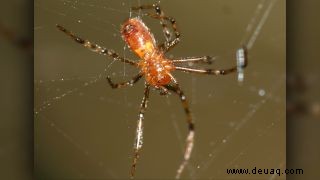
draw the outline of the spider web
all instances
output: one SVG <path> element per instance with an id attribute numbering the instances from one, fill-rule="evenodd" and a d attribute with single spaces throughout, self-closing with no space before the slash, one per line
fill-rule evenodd
<path id="1" fill-rule="evenodd" d="M 127 178 L 129 174 L 137 115 L 143 92 L 143 81 L 132 87 L 114 90 L 110 88 L 105 79 L 110 74 L 116 82 L 130 79 L 138 70 L 122 63 L 116 62 L 109 58 L 88 51 L 55 28 L 55 24 L 60 24 L 82 37 L 116 51 L 123 56 L 135 59 L 120 37 L 119 28 L 124 19 L 138 14 L 128 12 L 132 5 L 153 3 L 155 1 L 123 0 L 67 0 L 51 1 L 35 1 L 35 78 L 34 82 L 35 104 L 35 162 L 36 176 L 41 179 L 85 178 L 90 179 Z M 244 82 L 238 83 L 236 74 L 220 77 L 198 75 L 176 72 L 174 73 L 189 100 L 196 125 L 196 136 L 194 152 L 183 177 L 192 179 L 203 178 L 215 179 L 254 178 L 266 179 L 285 178 L 285 176 L 263 175 L 227 175 L 226 168 L 285 168 L 285 162 L 285 5 L 285 0 L 254 0 L 242 2 L 235 0 L 224 1 L 223 0 L 197 2 L 193 1 L 161 1 L 162 11 L 176 19 L 182 35 L 182 41 L 167 55 L 171 57 L 180 57 L 210 55 L 216 57 L 215 63 L 209 67 L 222 68 L 236 64 L 235 52 L 241 45 L 246 44 L 249 50 L 249 64 L 244 73 Z M 158 91 L 152 91 L 145 119 L 144 146 L 138 163 L 137 178 L 173 178 L 182 158 L 185 137 L 187 133 L 185 118 L 179 99 L 173 95 L 167 97 L 159 96 Z M 146 17 L 142 17 L 159 41 L 164 40 L 159 22 Z"/>

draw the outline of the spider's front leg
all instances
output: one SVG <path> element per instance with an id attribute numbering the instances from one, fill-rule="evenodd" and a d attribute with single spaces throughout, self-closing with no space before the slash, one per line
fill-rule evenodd
<path id="1" fill-rule="evenodd" d="M 143 126 L 144 114 L 146 110 L 147 106 L 148 98 L 149 100 L 150 85 L 146 83 L 145 82 L 144 96 L 141 103 L 140 110 L 137 123 L 136 134 L 134 146 L 134 149 L 133 160 L 131 168 L 131 178 L 133 178 L 135 174 L 136 166 L 137 162 L 139 158 L 139 152 L 142 147 L 143 143 Z"/>

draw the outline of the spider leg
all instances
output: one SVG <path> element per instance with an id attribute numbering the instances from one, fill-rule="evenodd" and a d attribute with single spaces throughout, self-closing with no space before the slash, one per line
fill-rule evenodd
<path id="1" fill-rule="evenodd" d="M 140 80 L 143 75 L 143 73 L 140 73 L 138 74 L 131 79 L 131 80 L 119 83 L 115 83 L 111 80 L 110 76 L 106 76 L 108 77 L 106 78 L 108 82 L 112 89 L 113 87 L 113 89 L 122 88 L 128 86 L 132 86 L 137 82 Z"/>
<path id="2" fill-rule="evenodd" d="M 179 63 L 191 62 L 194 63 L 201 63 L 212 64 L 214 59 L 216 58 L 209 56 L 202 56 L 200 57 L 190 57 L 178 59 L 172 59 L 172 62 L 176 64 Z"/>
<path id="3" fill-rule="evenodd" d="M 158 44 L 159 48 L 163 50 L 163 52 L 167 52 L 176 45 L 180 42 L 180 33 L 177 29 L 177 27 L 176 22 L 174 18 L 162 15 L 156 14 L 145 13 L 147 14 L 144 14 L 150 17 L 162 20 L 165 20 L 170 22 L 175 36 L 174 40 L 173 38 L 172 40 L 171 35 L 169 31 L 168 32 L 167 24 L 165 23 L 161 23 L 162 26 L 164 30 L 163 29 L 166 39 L 167 40 L 163 43 Z M 168 33 L 169 35 L 169 36 L 167 35 Z"/>
<path id="4" fill-rule="evenodd" d="M 144 94 L 140 108 L 140 110 L 138 118 L 139 118 L 137 122 L 136 135 L 135 139 L 134 148 L 133 160 L 131 168 L 131 178 L 133 178 L 135 173 L 136 167 L 137 162 L 139 158 L 139 152 L 142 147 L 143 143 L 143 126 L 144 114 L 146 110 L 147 106 L 148 99 L 149 97 L 150 87 L 151 86 L 146 83 L 145 85 Z"/>
<path id="5" fill-rule="evenodd" d="M 59 30 L 63 32 L 68 36 L 78 43 L 83 45 L 85 47 L 92 51 L 100 54 L 109 56 L 114 59 L 123 62 L 127 63 L 131 65 L 137 66 L 138 65 L 135 61 L 124 58 L 119 56 L 117 53 L 110 49 L 108 49 L 97 44 L 91 42 L 80 37 L 76 35 L 72 32 L 68 30 L 62 26 L 57 24 L 56 26 Z"/>
<path id="6" fill-rule="evenodd" d="M 164 16 L 164 14 L 159 5 L 160 4 L 154 3 L 156 4 L 148 5 L 144 5 L 133 7 L 131 7 L 131 10 L 135 11 L 146 10 L 150 10 L 154 9 L 156 11 L 156 15 L 160 17 L 160 16 Z M 165 19 L 160 18 L 160 23 L 162 26 L 164 35 L 167 41 L 171 38 L 171 34 L 168 29 L 167 24 L 164 20 Z M 153 16 L 148 13 L 143 14 L 148 16 L 152 16 L 151 17 Z M 158 17 L 157 19 L 159 19 Z"/>
<path id="7" fill-rule="evenodd" d="M 230 68 L 224 69 L 197 69 L 182 67 L 176 66 L 175 69 L 178 70 L 186 72 L 195 73 L 203 74 L 214 75 L 226 75 L 235 72 L 240 68 L 242 69 L 246 67 L 247 65 L 247 57 L 244 57 L 244 64 L 243 64 L 239 67 L 240 66 L 235 66 Z"/>
<path id="8" fill-rule="evenodd" d="M 214 75 L 226 75 L 230 73 L 236 72 L 237 70 L 237 66 L 227 69 L 220 70 L 216 69 L 197 69 L 182 67 L 176 66 L 175 69 L 178 70 L 186 72 L 195 73 L 203 74 Z"/>
<path id="9" fill-rule="evenodd" d="M 164 96 L 169 94 L 169 93 L 168 89 L 162 86 L 161 85 L 160 91 L 160 95 Z"/>
<path id="10" fill-rule="evenodd" d="M 159 44 L 159 47 L 165 52 L 169 51 L 172 48 L 177 44 L 180 42 L 180 33 L 177 29 L 177 27 L 175 19 L 171 17 L 165 16 L 163 11 L 161 9 L 159 4 L 156 3 L 152 5 L 144 5 L 136 7 L 132 7 L 131 10 L 137 11 L 138 10 L 145 10 L 154 8 L 156 12 L 155 14 L 147 13 L 143 14 L 145 15 L 156 19 L 159 19 L 162 26 L 164 35 L 166 39 L 167 40 L 163 43 Z M 172 39 L 172 36 L 167 25 L 167 22 L 170 22 L 176 38 Z"/>
<path id="11" fill-rule="evenodd" d="M 162 86 L 158 87 L 155 87 L 158 91 L 159 89 L 160 95 L 164 96 L 169 94 L 169 93 L 168 89 Z"/>
<path id="12" fill-rule="evenodd" d="M 186 72 L 203 74 L 214 75 L 225 75 L 238 71 L 239 69 L 242 70 L 246 67 L 247 67 L 248 63 L 247 50 L 245 46 L 242 46 L 237 52 L 237 65 L 230 68 L 224 69 L 196 69 L 183 67 L 177 66 L 174 69 Z M 184 61 L 184 59 L 183 59 L 179 61 Z M 240 49 L 240 55 L 238 54 L 239 52 Z M 208 56 L 203 56 L 206 57 L 210 57 Z M 189 59 L 185 60 L 188 61 L 188 60 Z M 174 61 L 176 61 L 175 59 Z M 239 56 L 241 57 L 238 57 Z M 238 62 L 239 61 L 241 62 Z"/>
<path id="13" fill-rule="evenodd" d="M 185 112 L 187 117 L 188 129 L 188 135 L 186 139 L 186 146 L 184 154 L 184 159 L 182 163 L 180 165 L 177 171 L 176 178 L 177 179 L 179 179 L 189 160 L 193 149 L 194 143 L 194 125 L 188 103 L 186 97 L 183 92 L 180 88 L 177 82 L 175 82 L 175 85 L 166 85 L 165 87 L 169 90 L 175 93 L 179 96 Z"/>
<path id="14" fill-rule="evenodd" d="M 131 7 L 131 10 L 134 11 L 145 10 L 154 9 L 155 5 L 156 4 L 149 4 L 145 5 L 135 6 Z"/>

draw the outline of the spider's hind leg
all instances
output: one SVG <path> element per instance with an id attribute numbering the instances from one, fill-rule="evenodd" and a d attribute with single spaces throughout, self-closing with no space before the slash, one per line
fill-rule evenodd
<path id="1" fill-rule="evenodd" d="M 148 98 L 149 100 L 150 85 L 148 85 L 147 83 L 145 84 L 144 95 L 140 108 L 140 110 L 137 123 L 136 134 L 134 146 L 133 161 L 131 167 L 131 172 L 130 174 L 132 179 L 134 177 L 136 168 L 136 165 L 139 158 L 141 147 L 142 149 L 143 141 L 143 126 L 144 114 L 146 110 L 147 106 Z"/>
<path id="2" fill-rule="evenodd" d="M 178 169 L 176 173 L 176 179 L 180 179 L 181 175 L 189 161 L 193 149 L 194 143 L 194 125 L 191 114 L 188 102 L 186 97 L 183 92 L 180 88 L 177 82 L 176 81 L 174 85 L 166 85 L 165 87 L 169 90 L 173 92 L 179 96 L 184 109 L 185 113 L 187 117 L 188 129 L 188 135 L 186 139 L 186 145 L 184 153 L 184 158 Z"/>

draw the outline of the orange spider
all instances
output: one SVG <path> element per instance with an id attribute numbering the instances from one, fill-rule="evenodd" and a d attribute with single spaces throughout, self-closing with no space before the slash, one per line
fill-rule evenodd
<path id="1" fill-rule="evenodd" d="M 168 94 L 171 91 L 179 96 L 186 114 L 189 132 L 186 141 L 186 146 L 184 154 L 184 158 L 177 171 L 176 178 L 179 179 L 183 171 L 190 158 L 194 143 L 194 125 L 187 100 L 176 79 L 172 76 L 171 71 L 178 70 L 188 72 L 215 75 L 223 75 L 242 70 L 247 64 L 246 48 L 244 47 L 238 50 L 237 54 L 238 58 L 237 59 L 241 61 L 238 65 L 231 68 L 222 70 L 214 69 L 195 69 L 178 66 L 175 65 L 187 62 L 202 63 L 212 64 L 212 57 L 208 56 L 182 58 L 178 59 L 168 59 L 164 54 L 180 42 L 180 34 L 177 30 L 175 19 L 164 15 L 158 4 L 144 5 L 136 7 L 132 7 L 131 10 L 135 11 L 142 10 L 155 9 L 156 13 L 145 13 L 144 15 L 160 20 L 166 40 L 164 43 L 157 44 L 153 35 L 144 23 L 139 17 L 134 18 L 130 18 L 121 25 L 120 31 L 124 40 L 130 48 L 140 59 L 138 62 L 136 61 L 121 57 L 116 53 L 114 51 L 90 42 L 77 36 L 70 31 L 66 29 L 61 25 L 57 25 L 57 28 L 85 47 L 97 53 L 109 56 L 114 59 L 140 68 L 140 72 L 130 80 L 125 82 L 114 84 L 108 75 L 107 80 L 112 88 L 121 88 L 129 85 L 131 86 L 138 81 L 141 77 L 145 76 L 145 83 L 144 96 L 142 101 L 138 118 L 134 148 L 134 155 L 131 170 L 131 177 L 134 177 L 137 161 L 139 157 L 139 152 L 143 144 L 143 121 L 149 96 L 150 87 L 153 87 L 159 90 L 162 95 Z M 173 39 L 172 35 L 167 26 L 168 21 L 171 25 L 175 36 Z"/>

